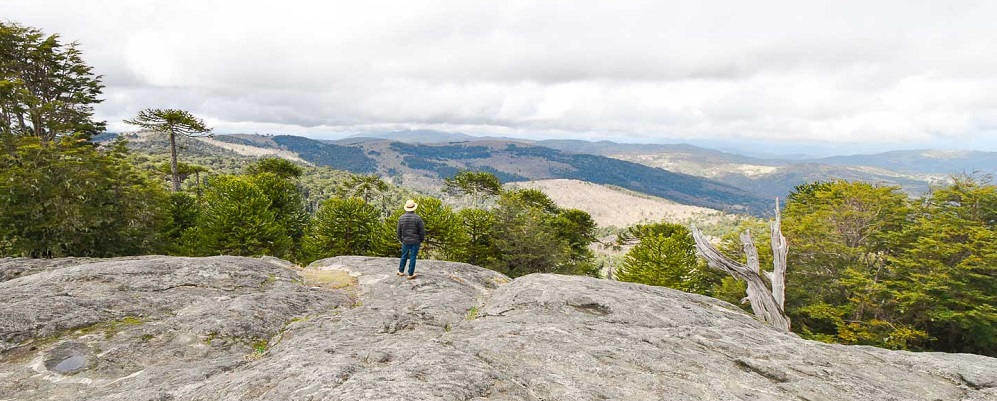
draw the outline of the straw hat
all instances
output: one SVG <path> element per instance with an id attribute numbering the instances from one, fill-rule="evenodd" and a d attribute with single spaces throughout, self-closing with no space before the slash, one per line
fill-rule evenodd
<path id="1" fill-rule="evenodd" d="M 404 210 L 407 211 L 415 211 L 418 206 L 418 205 L 414 200 L 410 199 L 409 199 L 404 206 Z"/>

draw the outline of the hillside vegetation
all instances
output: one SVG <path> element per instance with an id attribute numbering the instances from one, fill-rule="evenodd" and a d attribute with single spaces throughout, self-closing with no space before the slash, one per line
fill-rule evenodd
<path id="1" fill-rule="evenodd" d="M 507 185 L 512 188 L 530 188 L 540 190 L 548 194 L 555 203 L 562 207 L 580 209 L 588 212 L 600 227 L 611 227 L 624 228 L 639 223 L 698 221 L 703 222 L 723 214 L 718 210 L 680 204 L 660 198 L 653 197 L 630 191 L 584 181 L 563 179 L 518 182 Z"/>
<path id="2" fill-rule="evenodd" d="M 357 173 L 376 173 L 397 183 L 430 192 L 441 183 L 443 178 L 451 177 L 464 170 L 489 172 L 505 182 L 513 182 L 544 179 L 570 179 L 615 186 L 689 205 L 742 213 L 763 214 L 767 212 L 768 201 L 748 192 L 727 184 L 620 160 L 594 155 L 568 153 L 548 148 L 505 141 L 483 141 L 471 143 L 416 144 L 392 141 L 359 141 L 346 146 L 298 137 L 278 136 L 261 140 L 250 140 L 245 135 L 221 140 L 242 146 L 268 146 L 294 153 L 307 162 Z"/>

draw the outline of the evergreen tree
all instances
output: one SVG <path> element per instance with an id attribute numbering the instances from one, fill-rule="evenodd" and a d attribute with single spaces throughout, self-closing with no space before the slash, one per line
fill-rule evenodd
<path id="1" fill-rule="evenodd" d="M 715 275 L 710 274 L 696 258 L 695 243 L 690 231 L 682 225 L 669 223 L 646 224 L 632 227 L 618 238 L 618 242 L 638 241 L 627 253 L 621 267 L 615 276 L 617 280 L 673 288 L 688 292 L 709 294 L 714 284 Z"/>
<path id="2" fill-rule="evenodd" d="M 483 200 L 490 196 L 497 196 L 501 191 L 501 182 L 494 174 L 486 172 L 477 172 L 464 170 L 459 172 L 452 178 L 444 178 L 444 192 L 452 196 L 466 195 L 471 197 L 473 206 L 478 208 L 482 207 Z"/>
<path id="3" fill-rule="evenodd" d="M 264 157 L 246 167 L 246 170 L 249 175 L 258 175 L 264 173 L 271 173 L 282 179 L 293 179 L 300 178 L 304 172 L 303 168 L 291 161 L 277 157 Z"/>
<path id="4" fill-rule="evenodd" d="M 391 214 L 389 207 L 385 200 L 384 196 L 385 192 L 389 190 L 389 185 L 376 175 L 372 174 L 368 175 L 350 175 L 350 177 L 336 188 L 336 196 L 343 198 L 357 197 L 374 206 L 379 209 L 379 213 L 383 216 L 387 216 Z"/>
<path id="5" fill-rule="evenodd" d="M 312 260 L 341 255 L 373 255 L 377 253 L 379 231 L 381 224 L 379 212 L 371 205 L 358 198 L 354 197 L 345 199 L 341 198 L 330 198 L 323 203 L 308 227 L 304 243 L 305 249 L 308 259 Z"/>
<path id="6" fill-rule="evenodd" d="M 552 221 L 558 211 L 557 207 L 542 191 L 528 189 L 503 192 L 499 200 L 499 204 L 495 211 L 495 219 L 493 243 L 498 257 L 486 267 L 514 277 L 532 273 L 571 273 L 574 267 L 570 262 L 571 248 L 566 239 L 560 237 L 552 225 Z"/>
<path id="7" fill-rule="evenodd" d="M 123 143 L 118 142 L 105 152 L 100 152 L 77 136 L 62 137 L 48 142 L 37 136 L 0 137 L 0 211 L 0 256 L 58 257 L 69 256 L 85 256 L 106 257 L 163 251 L 161 234 L 169 219 L 166 193 L 145 174 L 137 170 L 127 162 Z"/>
<path id="8" fill-rule="evenodd" d="M 912 225 L 900 236 L 904 250 L 890 259 L 894 272 L 883 286 L 894 300 L 897 320 L 912 327 L 914 344 L 921 342 L 929 349 L 948 352 L 968 352 L 997 357 L 997 188 L 985 180 L 979 181 L 971 177 L 956 177 L 952 185 L 933 192 L 919 209 Z M 918 331 L 925 331 L 926 335 L 916 335 Z"/>
<path id="9" fill-rule="evenodd" d="M 276 212 L 271 209 L 271 199 L 262 189 L 255 185 L 251 177 L 227 176 L 219 176 L 212 180 L 206 190 L 200 220 L 196 228 L 187 232 L 185 239 L 193 254 L 205 256 L 219 254 L 241 256 L 258 256 L 262 255 L 281 256 L 286 254 L 293 245 L 292 239 L 281 225 Z"/>
<path id="10" fill-rule="evenodd" d="M 201 183 L 200 174 L 210 171 L 207 167 L 188 163 L 178 162 L 177 167 L 180 182 L 182 183 L 192 175 L 195 177 L 195 192 L 199 198 L 201 195 Z M 172 168 L 171 163 L 167 162 L 157 166 L 156 170 L 169 180 L 172 176 Z"/>
<path id="11" fill-rule="evenodd" d="M 211 130 L 202 121 L 186 111 L 173 109 L 144 109 L 133 119 L 125 120 L 126 123 L 136 125 L 144 129 L 167 134 L 170 141 L 172 185 L 173 192 L 178 192 L 180 188 L 180 179 L 178 165 L 176 138 L 178 136 L 191 137 L 209 134 Z"/>
<path id="12" fill-rule="evenodd" d="M 274 255 L 294 259 L 301 255 L 302 241 L 309 218 L 306 208 L 305 200 L 301 188 L 297 185 L 296 180 L 302 173 L 302 169 L 288 160 L 276 158 L 264 158 L 246 167 L 252 182 L 270 201 L 269 209 L 274 213 L 277 225 L 292 239 L 292 245 L 286 255 Z"/>
<path id="13" fill-rule="evenodd" d="M 184 254 L 185 252 L 182 240 L 187 232 L 195 228 L 200 218 L 200 206 L 196 198 L 185 192 L 170 193 L 170 214 L 172 218 L 165 231 L 165 236 L 168 240 L 167 249 L 170 254 Z"/>
<path id="14" fill-rule="evenodd" d="M 465 249 L 463 253 L 464 257 L 460 261 L 479 266 L 491 266 L 498 259 L 499 255 L 494 243 L 495 215 L 489 211 L 480 209 L 469 208 L 460 210 L 457 214 L 461 223 L 461 227 L 467 238 Z"/>
<path id="15" fill-rule="evenodd" d="M 551 225 L 558 237 L 566 241 L 570 251 L 568 273 L 597 277 L 599 273 L 599 267 L 594 264 L 595 257 L 589 245 L 596 241 L 595 232 L 597 226 L 589 213 L 578 209 L 560 209 L 552 219 Z"/>
<path id="16" fill-rule="evenodd" d="M 105 122 L 93 121 L 93 106 L 101 101 L 98 97 L 103 87 L 100 76 L 94 74 L 91 67 L 84 62 L 77 42 L 63 43 L 58 34 L 46 35 L 40 30 L 11 23 L 0 22 L 0 136 L 35 136 L 44 141 L 54 141 L 58 136 L 78 134 L 85 140 L 104 130 Z"/>

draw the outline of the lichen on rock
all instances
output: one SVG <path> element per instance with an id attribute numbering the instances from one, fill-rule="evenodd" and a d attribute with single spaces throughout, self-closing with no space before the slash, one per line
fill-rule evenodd
<path id="1" fill-rule="evenodd" d="M 397 258 L 341 257 L 321 260 L 304 269 L 279 260 L 230 257 L 194 258 L 144 257 L 106 260 L 0 260 L 0 318 L 0 400 L 66 399 L 81 400 L 584 400 L 593 399 L 746 400 L 997 400 L 997 360 L 973 355 L 901 352 L 812 342 L 770 328 L 735 307 L 717 300 L 664 288 L 578 277 L 538 274 L 514 279 L 468 264 L 420 260 L 418 280 L 396 277 Z"/>

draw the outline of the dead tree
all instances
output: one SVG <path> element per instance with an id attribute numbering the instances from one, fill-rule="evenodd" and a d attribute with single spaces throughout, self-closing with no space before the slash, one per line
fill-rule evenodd
<path id="1" fill-rule="evenodd" d="M 707 261 L 710 267 L 724 271 L 747 283 L 747 295 L 746 299 L 750 304 L 755 315 L 763 321 L 784 331 L 790 331 L 790 321 L 784 312 L 784 299 L 787 246 L 785 238 L 781 233 L 781 221 L 778 200 L 776 198 L 776 218 L 772 225 L 773 271 L 766 273 L 772 284 L 771 291 L 766 285 L 762 277 L 757 249 L 748 231 L 742 232 L 740 236 L 747 259 L 747 266 L 722 255 L 705 237 L 697 227 L 692 228 L 697 250 Z"/>

